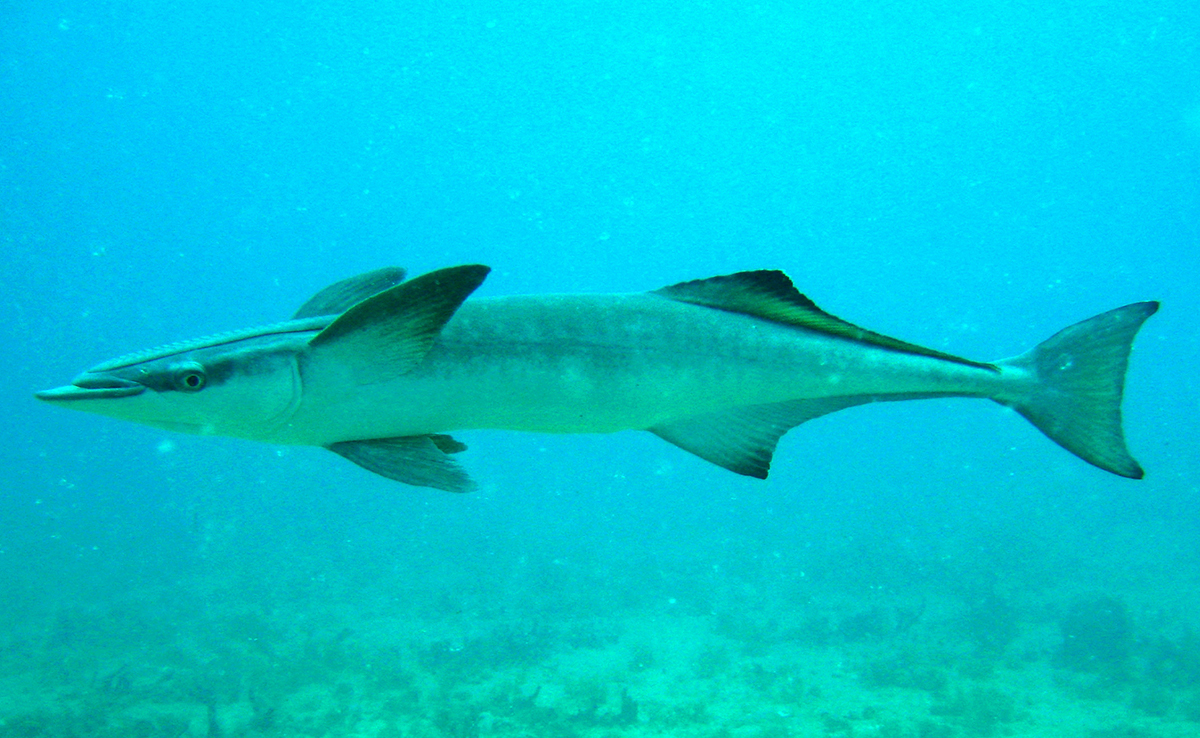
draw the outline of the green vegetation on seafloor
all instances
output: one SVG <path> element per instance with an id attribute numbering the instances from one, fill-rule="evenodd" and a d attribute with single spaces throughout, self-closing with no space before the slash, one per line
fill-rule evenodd
<path id="1" fill-rule="evenodd" d="M 1191 735 L 1200 728 L 1200 636 L 1185 622 L 1143 624 L 1123 598 L 1110 595 L 1075 596 L 1031 610 L 996 594 L 958 602 L 833 603 L 802 613 L 631 614 L 591 618 L 474 618 L 448 623 L 381 615 L 345 625 L 345 616 L 247 609 L 182 612 L 148 607 L 61 608 L 24 634 L 13 634 L 1 654 L 0 738 L 140 736 L 208 737 L 329 736 L 417 737 L 678 735 L 702 738 L 760 738 L 793 736 L 951 738 L 1054 734 L 1050 727 L 1065 723 L 1084 738 L 1148 738 Z"/>

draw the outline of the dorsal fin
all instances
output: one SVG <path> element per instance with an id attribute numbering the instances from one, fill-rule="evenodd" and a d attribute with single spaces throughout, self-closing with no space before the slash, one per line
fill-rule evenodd
<path id="1" fill-rule="evenodd" d="M 408 372 L 425 357 L 442 328 L 462 303 L 483 281 L 490 270 L 481 265 L 465 265 L 434 271 L 387 289 L 356 304 L 342 314 L 309 341 L 305 358 L 310 370 L 323 365 L 335 366 L 351 375 L 355 384 L 362 385 L 385 381 Z"/>
<path id="2" fill-rule="evenodd" d="M 319 291 L 301 306 L 292 318 L 299 319 L 321 316 L 341 314 L 357 303 L 394 286 L 402 282 L 406 274 L 404 269 L 396 267 L 385 267 L 336 282 Z"/>
<path id="3" fill-rule="evenodd" d="M 974 367 L 999 371 L 995 365 L 973 361 L 896 339 L 864 329 L 827 313 L 798 291 L 783 272 L 775 270 L 757 270 L 680 283 L 659 289 L 652 292 L 678 301 L 755 316 L 778 323 L 800 327 L 896 351 L 936 358 Z"/>

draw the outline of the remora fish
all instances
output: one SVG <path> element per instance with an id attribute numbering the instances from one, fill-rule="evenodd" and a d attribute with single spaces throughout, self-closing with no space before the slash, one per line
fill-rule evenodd
<path id="1" fill-rule="evenodd" d="M 861 329 L 822 311 L 778 271 L 755 271 L 677 284 L 647 293 L 509 296 L 465 301 L 490 272 L 484 265 L 467 265 L 438 270 L 406 282 L 400 268 L 383 269 L 338 282 L 315 295 L 284 323 L 165 346 L 101 363 L 77 377 L 71 385 L 36 393 L 39 400 L 177 431 L 226 435 L 276 443 L 322 446 L 373 472 L 412 485 L 466 492 L 473 482 L 450 455 L 466 449 L 446 432 L 481 428 L 584 434 L 640 428 L 735 473 L 765 479 L 777 442 L 790 428 L 827 413 L 871 402 L 958 396 L 986 398 L 1015 409 L 1053 440 L 1089 463 L 1123 477 L 1142 478 L 1143 471 L 1125 447 L 1120 407 L 1131 342 L 1158 302 L 1140 302 L 1113 310 L 1067 328 L 1021 356 L 989 363 L 972 361 Z"/>

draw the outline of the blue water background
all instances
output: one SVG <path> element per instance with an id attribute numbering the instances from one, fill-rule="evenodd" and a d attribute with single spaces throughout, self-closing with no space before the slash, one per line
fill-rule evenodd
<path id="1" fill-rule="evenodd" d="M 809 586 L 916 589 L 930 576 L 956 577 L 956 560 L 1020 587 L 1070 581 L 1082 590 L 1137 591 L 1169 611 L 1194 606 L 1200 570 L 1197 333 L 1200 220 L 1200 5 L 1185 1 L 683 3 L 661 2 L 193 2 L 6 2 L 0 16 L 0 400 L 0 582 L 10 623 L 35 622 L 53 608 L 109 601 L 131 590 L 156 589 L 184 602 L 197 577 L 228 585 L 229 598 L 310 605 L 361 598 L 437 613 L 600 611 L 609 608 L 791 607 Z M 466 497 L 395 485 L 321 450 L 177 435 L 39 404 L 31 396 L 106 358 L 155 344 L 283 319 L 328 282 L 393 263 L 417 272 L 474 261 L 495 269 L 478 294 L 634 291 L 745 269 L 781 268 L 826 311 L 899 338 L 983 360 L 1016 354 L 1071 322 L 1138 299 L 1165 301 L 1136 342 L 1126 400 L 1127 438 L 1149 475 L 1140 483 L 1100 473 L 1053 445 L 1018 416 L 985 401 L 951 400 L 859 408 L 808 423 L 784 438 L 767 482 L 736 477 L 643 433 L 561 437 L 468 431 L 463 461 L 482 488 Z"/>

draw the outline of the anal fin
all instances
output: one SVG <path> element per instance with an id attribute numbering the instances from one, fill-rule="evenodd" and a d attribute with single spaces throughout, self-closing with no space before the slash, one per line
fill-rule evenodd
<path id="1" fill-rule="evenodd" d="M 430 487 L 451 492 L 469 492 L 476 486 L 464 469 L 447 455 L 465 450 L 466 446 L 447 435 L 437 434 L 339 442 L 328 445 L 328 449 L 367 470 L 393 480 L 416 486 Z"/>
<path id="2" fill-rule="evenodd" d="M 666 441 L 712 463 L 742 475 L 765 479 L 778 441 L 789 430 L 812 419 L 847 408 L 874 402 L 927 399 L 956 396 L 952 393 L 933 392 L 845 396 L 796 400 L 744 407 L 694 416 L 671 423 L 652 427 L 648 430 Z"/>
<path id="3" fill-rule="evenodd" d="M 808 399 L 744 407 L 696 416 L 647 429 L 657 436 L 699 457 L 736 473 L 761 479 L 767 478 L 773 454 L 779 440 L 788 430 L 809 420 L 846 408 L 874 401 L 876 396 L 859 395 L 855 396 Z"/>

